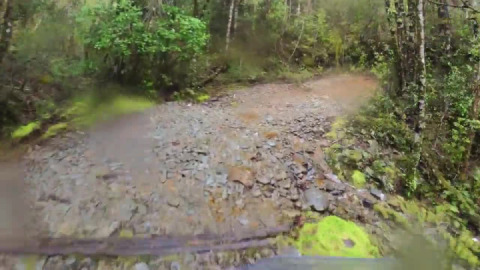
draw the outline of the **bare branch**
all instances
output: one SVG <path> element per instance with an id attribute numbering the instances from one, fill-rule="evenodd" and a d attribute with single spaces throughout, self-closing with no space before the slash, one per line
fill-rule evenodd
<path id="1" fill-rule="evenodd" d="M 454 8 L 466 9 L 470 10 L 475 13 L 480 13 L 480 10 L 477 9 L 472 6 L 466 1 L 462 1 L 463 5 L 458 5 L 443 3 L 438 2 L 431 0 L 427 0 L 429 3 L 440 6 L 446 6 Z"/>

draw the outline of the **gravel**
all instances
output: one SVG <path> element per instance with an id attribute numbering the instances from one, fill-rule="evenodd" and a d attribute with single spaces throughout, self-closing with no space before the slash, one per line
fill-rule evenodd
<path id="1" fill-rule="evenodd" d="M 267 84 L 236 91 L 204 104 L 166 103 L 144 113 L 126 117 L 98 127 L 88 132 L 70 133 L 35 148 L 27 157 L 26 180 L 40 224 L 38 234 L 90 237 L 107 237 L 124 228 L 137 233 L 188 235 L 208 232 L 217 234 L 249 232 L 263 227 L 278 226 L 286 222 L 282 213 L 303 207 L 302 196 L 315 211 L 325 212 L 339 207 L 343 194 L 350 192 L 335 175 L 328 172 L 324 176 L 333 183 L 322 190 L 315 188 L 317 180 L 323 178 L 327 166 L 324 159 L 314 155 L 315 150 L 330 143 L 323 136 L 329 128 L 331 117 L 341 113 L 341 109 L 336 102 L 324 98 L 325 93 L 307 92 L 290 85 Z M 136 263 L 134 270 L 150 269 L 145 263 Z M 180 269 L 180 264 L 173 264 L 162 269 Z M 195 261 L 206 260 L 210 262 L 214 259 L 195 257 Z M 191 265 L 185 269 L 199 269 Z"/>

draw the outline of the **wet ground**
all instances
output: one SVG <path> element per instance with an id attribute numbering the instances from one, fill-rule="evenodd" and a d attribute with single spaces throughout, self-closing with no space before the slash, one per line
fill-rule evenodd
<path id="1" fill-rule="evenodd" d="M 36 147 L 24 157 L 24 179 L 28 201 L 34 211 L 27 217 L 36 220 L 34 234 L 54 236 L 101 237 L 117 235 L 122 231 L 129 231 L 136 235 L 190 235 L 202 233 L 245 233 L 290 223 L 297 214 L 313 206 L 319 211 L 334 211 L 354 212 L 339 207 L 339 203 L 332 203 L 334 196 L 343 194 L 351 188 L 346 184 L 335 182 L 323 158 L 323 149 L 331 143 L 323 137 L 335 117 L 355 109 L 375 91 L 377 83 L 369 77 L 354 75 L 335 75 L 314 80 L 300 85 L 286 84 L 266 84 L 229 92 L 225 95 L 202 104 L 167 103 L 140 114 L 135 114 L 100 125 L 89 131 L 69 133 Z M 80 260 L 69 266 L 65 258 L 43 261 L 44 269 L 124 269 L 120 266 L 91 260 L 83 264 Z M 162 259 L 150 261 L 134 269 L 163 269 Z M 211 268 L 199 265 L 202 258 L 195 257 L 183 262 L 188 270 L 194 266 L 200 269 Z M 239 263 L 216 257 L 213 264 L 220 265 Z M 329 182 L 328 194 L 318 188 Z M 14 179 L 12 175 L 3 174 L 2 179 Z M 275 251 L 265 250 L 264 258 Z M 349 199 L 335 197 L 337 201 Z"/>

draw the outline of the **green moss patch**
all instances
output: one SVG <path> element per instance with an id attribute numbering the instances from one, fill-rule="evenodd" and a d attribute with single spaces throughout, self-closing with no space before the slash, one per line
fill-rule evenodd
<path id="1" fill-rule="evenodd" d="M 372 244 L 368 235 L 363 229 L 352 222 L 344 220 L 335 216 L 329 216 L 316 223 L 308 223 L 303 226 L 299 233 L 299 238 L 294 243 L 297 249 L 304 255 L 337 256 L 363 258 L 373 258 L 379 256 L 378 248 Z"/>
<path id="2" fill-rule="evenodd" d="M 355 186 L 360 188 L 365 186 L 366 182 L 366 179 L 365 174 L 357 170 L 356 169 L 353 173 L 351 178 L 352 178 L 353 183 Z"/>
<path id="3" fill-rule="evenodd" d="M 210 95 L 206 94 L 200 94 L 195 97 L 195 98 L 197 102 L 201 103 L 205 102 L 210 99 Z"/>
<path id="4" fill-rule="evenodd" d="M 39 129 L 40 127 L 40 123 L 38 122 L 32 122 L 28 124 L 23 126 L 18 127 L 15 131 L 12 132 L 11 137 L 14 139 L 20 139 L 24 138 L 28 136 L 33 132 Z"/>
<path id="5" fill-rule="evenodd" d="M 143 111 L 154 106 L 155 103 L 147 99 L 136 97 L 118 96 L 114 98 L 103 102 L 97 102 L 92 97 L 88 97 L 78 100 L 72 104 L 72 106 L 65 111 L 65 117 L 72 117 L 72 121 L 75 125 L 82 126 L 90 126 L 100 121 L 108 120 L 118 116 L 139 112 Z"/>
<path id="6" fill-rule="evenodd" d="M 49 138 L 55 136 L 59 133 L 66 130 L 68 128 L 68 124 L 66 123 L 59 123 L 49 127 L 47 130 L 42 136 L 43 139 Z"/>
<path id="7" fill-rule="evenodd" d="M 330 132 L 327 133 L 326 136 L 329 139 L 333 140 L 337 140 L 341 139 L 346 136 L 345 135 L 344 127 L 346 126 L 347 122 L 348 121 L 344 118 L 342 118 L 338 117 L 332 124 Z"/>

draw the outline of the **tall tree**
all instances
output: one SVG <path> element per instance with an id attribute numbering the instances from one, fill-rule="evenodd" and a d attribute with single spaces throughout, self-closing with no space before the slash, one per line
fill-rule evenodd
<path id="1" fill-rule="evenodd" d="M 448 57 L 449 54 L 450 56 L 451 44 L 451 35 L 450 14 L 448 5 L 447 0 L 442 0 L 438 6 L 437 9 L 437 14 L 440 21 L 438 28 L 439 35 L 442 43 L 442 48 Z"/>
<path id="2" fill-rule="evenodd" d="M 231 0 L 229 11 L 229 15 L 227 27 L 226 36 L 226 42 L 225 51 L 228 51 L 231 39 L 231 34 L 233 18 L 235 6 L 235 0 Z"/>
<path id="3" fill-rule="evenodd" d="M 415 60 L 416 71 L 418 72 L 415 76 L 415 82 L 414 86 L 417 98 L 415 126 L 414 130 L 415 134 L 414 139 L 414 153 L 415 157 L 414 176 L 413 174 L 414 180 L 413 184 L 416 184 L 417 179 L 419 179 L 418 167 L 420 163 L 423 139 L 423 132 L 425 128 L 426 104 L 426 79 L 427 73 L 426 68 L 425 45 L 425 27 L 424 0 L 416 0 L 416 27 L 415 31 L 418 50 L 418 55 Z M 408 8 L 414 8 L 413 6 Z"/>
<path id="4" fill-rule="evenodd" d="M 10 40 L 12 36 L 13 28 L 13 0 L 5 0 L 0 3 L 4 4 L 0 7 L 4 6 L 3 22 L 1 23 L 0 28 L 0 63 L 2 63 L 5 55 L 7 52 L 10 45 Z"/>

